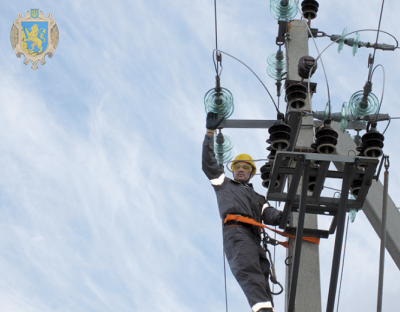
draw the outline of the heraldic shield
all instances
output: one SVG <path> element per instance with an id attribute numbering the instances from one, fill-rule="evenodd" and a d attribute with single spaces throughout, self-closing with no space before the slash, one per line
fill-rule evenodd
<path id="1" fill-rule="evenodd" d="M 45 65 L 45 56 L 47 55 L 51 58 L 58 44 L 59 36 L 58 28 L 50 13 L 47 18 L 39 9 L 32 9 L 26 13 L 23 18 L 20 13 L 15 21 L 14 21 L 11 32 L 11 44 L 18 58 L 19 58 L 24 54 L 25 58 L 24 62 L 27 66 L 31 60 L 32 64 L 32 67 L 35 71 L 38 67 L 36 62 L 40 61 L 41 65 Z"/>

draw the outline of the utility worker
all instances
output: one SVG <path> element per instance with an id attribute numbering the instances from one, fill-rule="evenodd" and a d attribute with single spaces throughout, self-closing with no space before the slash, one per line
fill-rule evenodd
<path id="1" fill-rule="evenodd" d="M 255 163 L 248 154 L 239 154 L 232 163 L 233 179 L 227 178 L 224 173 L 224 168 L 217 163 L 213 147 L 215 131 L 224 118 L 218 120 L 218 114 L 209 112 L 207 116 L 206 125 L 207 130 L 203 144 L 202 161 L 202 168 L 215 190 L 221 218 L 225 220 L 227 215 L 239 215 L 249 217 L 258 222 L 262 220 L 267 224 L 278 225 L 282 216 L 282 212 L 270 206 L 264 197 L 255 192 L 249 181 L 256 173 Z M 227 221 L 223 227 L 223 234 L 224 250 L 232 272 L 245 294 L 253 312 L 273 312 L 273 301 L 269 284 L 270 264 L 267 259 L 265 250 L 260 245 L 261 239 L 258 227 L 237 221 Z"/>

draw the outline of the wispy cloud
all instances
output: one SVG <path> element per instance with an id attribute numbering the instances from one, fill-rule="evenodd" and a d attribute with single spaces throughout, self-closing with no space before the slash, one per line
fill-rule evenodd
<path id="1" fill-rule="evenodd" d="M 60 42 L 53 58 L 34 72 L 14 56 L 8 40 L 12 21 L 30 8 L 31 3 L 7 4 L 1 11 L 0 46 L 5 53 L 0 68 L 0 166 L 1 280 L 0 311 L 144 311 L 151 310 L 174 311 L 221 311 L 225 305 L 223 275 L 221 227 L 213 191 L 201 169 L 200 157 L 204 128 L 203 94 L 215 85 L 211 54 L 215 44 L 213 7 L 210 1 L 177 1 L 129 2 L 64 1 L 58 4 L 44 0 L 39 7 L 45 14 L 52 13 L 60 31 Z M 265 80 L 266 57 L 275 51 L 276 21 L 270 17 L 268 3 L 249 5 L 241 1 L 220 1 L 218 5 L 219 29 L 219 48 L 242 59 Z M 345 307 L 374 306 L 379 241 L 361 211 L 350 229 L 341 302 Z M 276 114 L 266 92 L 246 68 L 224 56 L 223 85 L 234 93 L 236 106 L 233 118 L 275 118 Z M 361 89 L 365 81 L 367 51 L 360 50 L 360 57 L 351 58 L 349 46 L 338 56 L 334 46 L 323 55 L 336 108 L 354 92 Z M 315 25 L 327 33 L 338 33 L 342 28 L 375 27 L 369 18 L 362 19 L 340 9 L 350 4 L 341 2 L 322 4 Z M 265 158 L 267 133 L 253 130 L 224 130 L 235 140 L 235 152 L 245 151 L 257 158 Z M 387 68 L 384 109 L 391 114 L 396 112 L 395 68 L 399 66 L 394 54 L 377 52 L 377 57 Z M 399 273 L 388 255 L 385 282 L 385 307 L 396 308 L 395 295 Z M 248 309 L 246 299 L 228 269 L 228 296 L 231 312 Z M 333 242 L 333 238 L 321 243 L 321 274 L 323 278 L 323 303 L 325 297 Z M 315 109 L 322 110 L 327 102 L 323 76 L 318 71 L 318 91 L 314 99 Z M 283 282 L 285 250 L 277 249 L 278 278 Z M 383 25 L 393 25 L 395 17 L 388 5 Z M 331 10 L 348 24 L 333 27 Z M 394 121 L 386 134 L 394 142 L 397 125 Z M 274 82 L 269 79 L 265 82 L 273 95 L 276 91 Z M 395 145 L 388 143 L 385 149 L 395 158 Z M 396 179 L 398 168 L 392 161 L 391 178 Z M 277 310 L 283 310 L 283 298 L 276 297 Z M 329 39 L 317 39 L 322 48 L 329 43 Z M 256 177 L 256 188 L 261 194 L 265 192 Z M 355 286 L 360 294 L 350 295 Z M 381 90 L 377 79 L 373 89 Z M 390 189 L 395 202 L 399 196 Z M 370 15 L 376 18 L 375 10 L 371 9 Z"/>

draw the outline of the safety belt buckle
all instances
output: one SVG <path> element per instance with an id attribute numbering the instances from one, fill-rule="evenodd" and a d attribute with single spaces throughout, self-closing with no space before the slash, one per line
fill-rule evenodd
<path id="1" fill-rule="evenodd" d="M 270 244 L 276 246 L 279 244 L 278 240 L 272 239 L 271 237 L 267 236 L 268 237 L 264 237 L 264 241 L 266 244 Z"/>

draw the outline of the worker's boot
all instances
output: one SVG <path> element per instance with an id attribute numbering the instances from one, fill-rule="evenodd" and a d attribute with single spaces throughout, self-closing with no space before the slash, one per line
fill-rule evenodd
<path id="1" fill-rule="evenodd" d="M 271 308 L 263 308 L 259 310 L 257 311 L 259 312 L 273 312 L 275 311 Z"/>

